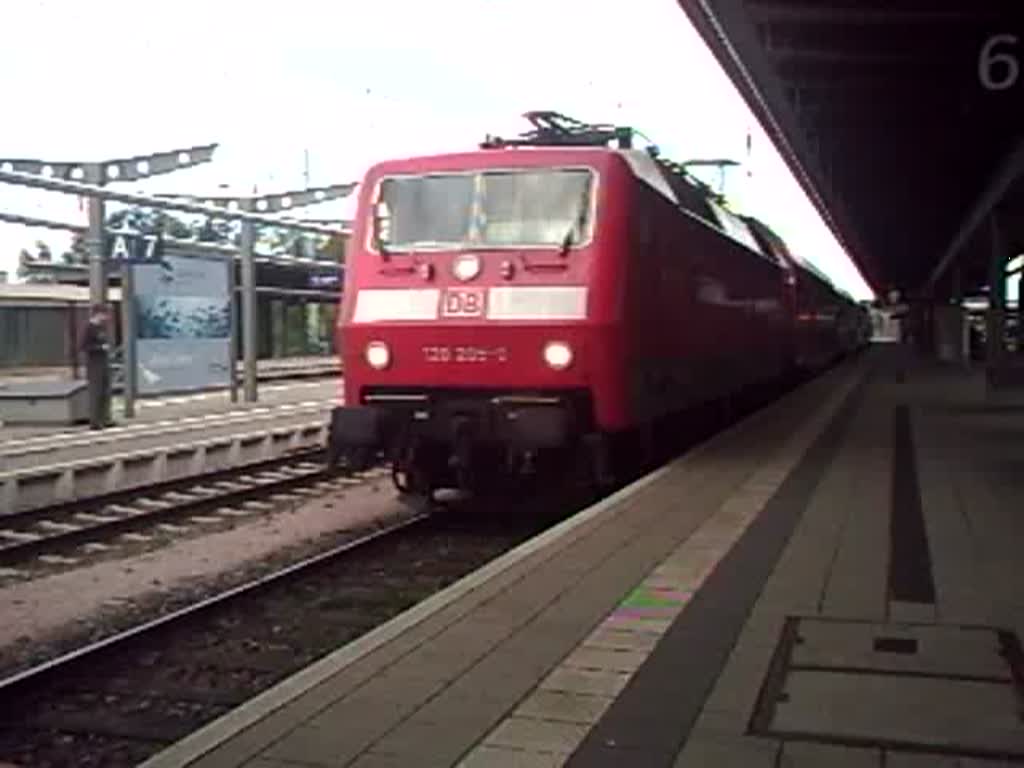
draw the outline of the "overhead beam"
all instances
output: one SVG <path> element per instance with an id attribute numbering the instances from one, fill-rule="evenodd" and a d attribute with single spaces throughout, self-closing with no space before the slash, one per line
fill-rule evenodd
<path id="1" fill-rule="evenodd" d="M 821 67 L 805 65 L 795 61 L 780 61 L 773 73 L 788 86 L 806 89 L 815 88 L 861 90 L 909 89 L 917 86 L 931 88 L 922 77 L 921 72 L 907 68 L 896 68 L 889 72 L 883 67 L 864 66 L 859 69 L 841 64 Z"/>
<path id="2" fill-rule="evenodd" d="M 852 49 L 802 47 L 798 45 L 789 44 L 787 45 L 766 45 L 766 51 L 771 58 L 780 62 L 796 60 L 818 63 L 854 63 L 880 65 L 908 65 L 921 66 L 919 57 L 912 54 Z"/>
<path id="3" fill-rule="evenodd" d="M 96 177 L 93 181 L 101 183 L 135 181 L 192 167 L 210 162 L 218 144 L 214 143 L 157 153 L 96 162 L 67 161 L 51 162 L 33 159 L 0 158 L 0 171 L 12 171 L 74 181 L 87 181 L 92 166 L 96 167 Z"/>
<path id="4" fill-rule="evenodd" d="M 240 210 L 244 203 L 251 203 L 251 209 L 261 213 L 274 213 L 340 199 L 349 195 L 356 188 L 357 183 L 350 183 L 329 185 L 267 195 L 241 196 L 202 196 L 167 194 L 156 195 L 161 198 L 200 201 L 207 205 L 230 210 Z"/>
<path id="5" fill-rule="evenodd" d="M 47 228 L 57 230 L 83 233 L 88 229 L 83 225 L 79 225 L 43 219 L 35 217 L 9 213 L 0 211 L 0 221 L 13 224 L 36 228 Z"/>
<path id="6" fill-rule="evenodd" d="M 805 4 L 801 3 L 773 2 L 749 2 L 747 8 L 752 18 L 758 23 L 773 23 L 796 22 L 803 24 L 828 25 L 889 25 L 898 23 L 925 24 L 955 24 L 976 19 L 980 15 L 987 15 L 984 10 L 948 8 L 936 3 L 934 7 L 909 10 L 882 7 L 830 6 L 825 3 Z"/>
<path id="7" fill-rule="evenodd" d="M 955 260 L 971 236 L 993 208 L 999 203 L 1015 180 L 1024 175 L 1024 138 L 1020 138 L 1003 160 L 996 165 L 996 170 L 972 207 L 943 253 L 942 257 L 932 272 L 927 282 L 928 287 L 932 287 Z"/>
<path id="8" fill-rule="evenodd" d="M 948 108 L 955 99 L 946 88 L 924 84 L 915 85 L 910 81 L 898 80 L 888 84 L 874 84 L 867 86 L 841 88 L 823 84 L 791 85 L 785 88 L 787 102 L 799 109 L 809 107 L 828 106 L 861 110 L 868 107 L 891 103 L 905 107 L 908 97 L 913 97 L 915 105 L 923 101 L 930 108 Z"/>
<path id="9" fill-rule="evenodd" d="M 276 226 L 286 226 L 293 229 L 330 235 L 340 234 L 345 235 L 349 232 L 337 228 L 307 223 L 288 217 L 280 217 L 215 207 L 192 202 L 132 193 L 114 191 L 104 187 L 14 171 L 0 170 L 0 183 L 7 183 L 33 188 L 97 198 L 134 205 L 161 208 L 234 220 L 248 221 Z"/>
<path id="10" fill-rule="evenodd" d="M 949 75 L 962 74 L 953 64 L 938 59 L 907 57 L 898 61 L 891 60 L 834 56 L 823 54 L 820 58 L 795 56 L 774 58 L 774 65 L 777 75 L 786 81 L 819 82 L 823 80 L 832 82 L 841 87 L 851 82 L 883 82 L 900 79 L 921 81 L 927 78 L 945 78 Z"/>

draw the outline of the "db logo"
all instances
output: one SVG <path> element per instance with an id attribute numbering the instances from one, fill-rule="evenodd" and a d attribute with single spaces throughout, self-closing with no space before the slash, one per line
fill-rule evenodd
<path id="1" fill-rule="evenodd" d="M 442 302 L 442 316 L 449 317 L 474 317 L 483 315 L 484 301 L 484 294 L 482 290 L 476 289 L 450 289 L 445 291 Z"/>

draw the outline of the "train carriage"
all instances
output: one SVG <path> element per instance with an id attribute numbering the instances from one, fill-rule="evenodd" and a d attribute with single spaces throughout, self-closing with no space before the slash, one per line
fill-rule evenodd
<path id="1" fill-rule="evenodd" d="M 629 133 L 603 126 L 583 127 L 551 113 L 529 113 L 537 130 L 519 142 L 487 141 L 479 151 L 384 162 L 369 170 L 360 191 L 339 322 L 344 358 L 346 404 L 332 413 L 330 454 L 359 463 L 382 449 L 390 456 L 400 489 L 421 494 L 449 484 L 471 489 L 496 474 L 529 470 L 540 462 L 566 462 L 587 455 L 596 477 L 606 477 L 609 448 L 625 438 L 646 433 L 665 416 L 779 376 L 790 366 L 789 318 L 782 289 L 785 265 L 758 244 L 746 221 L 719 206 L 705 189 L 652 154 L 632 147 Z"/>

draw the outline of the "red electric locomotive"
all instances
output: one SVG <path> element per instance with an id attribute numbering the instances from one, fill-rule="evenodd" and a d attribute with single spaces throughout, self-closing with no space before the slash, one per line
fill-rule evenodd
<path id="1" fill-rule="evenodd" d="M 708 190 L 653 152 L 635 149 L 629 129 L 584 125 L 552 113 L 527 113 L 535 129 L 517 140 L 488 139 L 478 151 L 384 162 L 370 169 L 360 190 L 339 318 L 346 404 L 332 412 L 329 453 L 358 465 L 386 450 L 399 489 L 422 495 L 444 486 L 475 488 L 493 475 L 586 456 L 596 476 L 607 478 L 609 449 L 626 438 L 647 435 L 663 417 L 782 375 L 793 364 L 791 299 L 783 292 L 791 265 L 758 244 L 746 221 L 724 209 Z"/>
<path id="2" fill-rule="evenodd" d="M 846 300 L 837 293 L 829 281 L 809 264 L 794 255 L 779 236 L 766 224 L 752 217 L 743 217 L 764 252 L 773 254 L 783 267 L 783 294 L 790 325 L 790 352 L 795 369 L 805 374 L 817 371 L 835 361 L 844 351 L 841 341 L 840 320 Z"/>

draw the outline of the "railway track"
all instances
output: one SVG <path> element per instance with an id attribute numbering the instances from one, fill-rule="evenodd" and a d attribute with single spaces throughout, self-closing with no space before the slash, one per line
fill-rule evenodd
<path id="1" fill-rule="evenodd" d="M 363 483 L 380 470 L 349 476 L 325 467 L 323 449 L 311 449 L 260 463 L 128 491 L 47 507 L 0 518 L 0 581 L 10 581 L 31 576 L 41 570 L 77 566 L 86 560 L 107 556 L 121 546 L 143 544 L 162 534 L 182 535 L 198 529 L 209 531 L 241 519 L 334 490 Z"/>
<path id="2" fill-rule="evenodd" d="M 331 550 L 0 681 L 0 760 L 28 766 L 132 766 L 334 649 L 362 635 L 546 527 L 554 518 L 542 512 L 514 520 L 478 515 L 409 513 L 404 520 L 359 536 Z"/>

